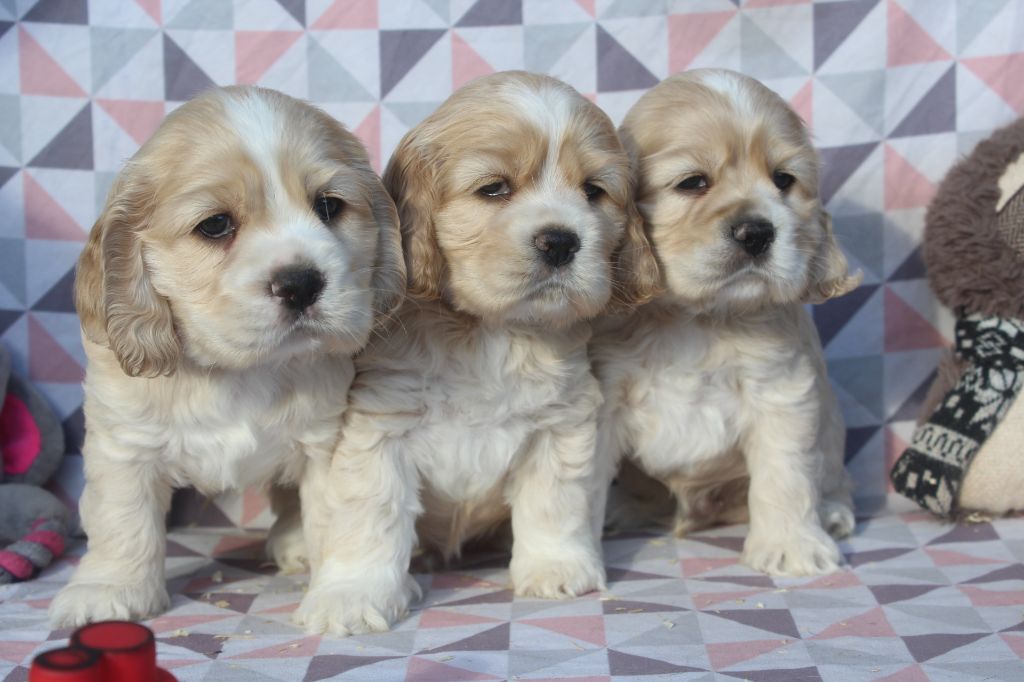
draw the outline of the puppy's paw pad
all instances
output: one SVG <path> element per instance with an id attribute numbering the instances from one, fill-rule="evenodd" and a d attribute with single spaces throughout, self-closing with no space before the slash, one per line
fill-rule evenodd
<path id="1" fill-rule="evenodd" d="M 510 569 L 510 576 L 517 595 L 550 599 L 562 599 L 575 597 L 596 590 L 606 589 L 604 566 L 596 558 L 585 556 L 576 558 L 563 558 L 558 560 L 544 559 L 517 560 L 514 557 Z"/>
<path id="2" fill-rule="evenodd" d="M 822 575 L 834 572 L 839 568 L 840 554 L 835 542 L 818 526 L 809 526 L 791 532 L 785 536 L 773 536 L 758 538 L 750 535 L 746 541 L 743 554 L 743 562 L 756 570 L 775 576 L 805 576 Z"/>
<path id="3" fill-rule="evenodd" d="M 819 515 L 823 526 L 833 538 L 840 539 L 848 536 L 854 529 L 856 522 L 853 510 L 846 504 L 830 500 L 824 500 L 819 507 Z"/>
<path id="4" fill-rule="evenodd" d="M 329 587 L 312 589 L 307 593 L 293 616 L 293 620 L 311 634 L 331 634 L 343 637 L 353 635 L 388 631 L 392 625 L 405 616 L 410 599 L 407 591 L 399 589 L 390 593 L 357 586 L 350 586 L 346 588 L 333 588 Z"/>
<path id="5" fill-rule="evenodd" d="M 108 620 L 139 620 L 163 612 L 171 604 L 166 588 L 140 584 L 123 585 L 91 583 L 71 583 L 63 588 L 52 601 L 48 610 L 52 628 L 78 627 L 87 623 Z"/>

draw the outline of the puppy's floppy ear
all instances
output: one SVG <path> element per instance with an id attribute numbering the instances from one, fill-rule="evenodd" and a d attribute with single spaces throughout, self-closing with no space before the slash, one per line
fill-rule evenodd
<path id="1" fill-rule="evenodd" d="M 178 366 L 181 350 L 168 302 L 154 290 L 148 274 L 138 233 L 146 224 L 149 215 L 152 192 L 148 185 L 139 180 L 139 169 L 130 164 L 120 175 L 111 191 L 104 211 L 91 230 L 88 242 L 80 258 L 76 277 L 75 298 L 84 333 L 88 339 L 112 349 L 126 375 L 149 377 L 172 374 Z"/>
<path id="2" fill-rule="evenodd" d="M 660 269 L 645 227 L 645 222 L 635 203 L 632 185 L 625 204 L 626 224 L 623 239 L 612 257 L 613 272 L 615 283 L 611 304 L 612 309 L 627 308 L 644 304 L 650 300 L 658 293 L 661 283 Z"/>
<path id="3" fill-rule="evenodd" d="M 406 289 L 406 268 L 402 250 L 402 242 L 398 215 L 395 205 L 375 174 L 371 182 L 371 209 L 379 230 L 376 260 L 371 284 L 374 294 L 374 311 L 379 323 L 385 320 L 398 307 L 404 298 Z"/>
<path id="4" fill-rule="evenodd" d="M 810 262 L 808 287 L 802 298 L 802 302 L 816 304 L 841 296 L 858 287 L 863 279 L 863 273 L 859 271 L 850 276 L 846 257 L 840 249 L 834 235 L 831 216 L 826 210 L 820 208 L 820 224 L 824 235 Z"/>
<path id="5" fill-rule="evenodd" d="M 433 220 L 433 209 L 437 200 L 435 193 L 436 183 L 435 174 L 410 134 L 403 139 L 394 153 L 383 176 L 384 184 L 390 194 L 394 198 L 399 216 L 407 274 L 409 295 L 422 300 L 440 300 L 446 268 L 444 259 L 437 242 Z"/>

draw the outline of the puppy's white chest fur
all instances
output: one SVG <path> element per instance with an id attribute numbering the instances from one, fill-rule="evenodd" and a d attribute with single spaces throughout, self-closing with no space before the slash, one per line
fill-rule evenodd
<path id="1" fill-rule="evenodd" d="M 105 371 L 120 371 L 114 363 L 97 358 L 92 361 L 86 383 L 86 413 L 94 436 L 108 443 L 109 447 L 93 448 L 93 456 L 126 457 L 158 468 L 177 485 L 191 485 L 207 493 L 263 482 L 277 476 L 288 482 L 296 482 L 305 461 L 298 455 L 304 446 L 321 446 L 326 456 L 335 439 L 347 389 L 354 371 L 350 357 L 299 357 L 278 366 L 257 368 L 236 372 L 206 373 L 185 369 L 170 377 L 115 384 L 102 378 Z M 118 384 L 118 391 L 105 390 Z"/>
<path id="2" fill-rule="evenodd" d="M 463 331 L 464 335 L 450 336 L 437 328 L 440 319 L 420 320 L 430 329 L 421 337 L 388 349 L 386 355 L 370 354 L 366 364 L 375 368 L 359 375 L 361 387 L 377 387 L 375 399 L 399 415 L 404 415 L 404 440 L 424 481 L 434 492 L 454 502 L 474 501 L 495 490 L 518 465 L 518 460 L 538 431 L 558 427 L 562 422 L 575 420 L 578 412 L 596 408 L 600 399 L 597 384 L 590 372 L 586 351 L 589 330 L 584 324 L 572 332 L 477 327 Z M 381 380 L 384 374 L 392 375 L 396 369 L 406 380 L 400 383 Z M 365 407 L 366 391 L 358 391 L 352 400 Z"/>
<path id="3" fill-rule="evenodd" d="M 629 333 L 621 330 L 596 337 L 593 352 L 595 368 L 605 390 L 607 425 L 622 451 L 633 454 L 653 475 L 667 475 L 684 472 L 740 448 L 753 419 L 777 400 L 798 401 L 808 398 L 814 383 L 814 372 L 801 352 L 800 343 L 788 342 L 754 317 L 740 326 L 708 324 L 686 314 L 671 316 L 654 314 L 634 316 Z M 803 311 L 783 311 L 777 315 L 797 316 Z"/>

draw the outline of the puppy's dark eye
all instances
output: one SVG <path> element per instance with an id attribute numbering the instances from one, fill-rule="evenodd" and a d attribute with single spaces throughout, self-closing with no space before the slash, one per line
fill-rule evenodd
<path id="1" fill-rule="evenodd" d="M 583 191 L 589 201 L 594 201 L 604 194 L 604 189 L 590 182 L 583 182 Z"/>
<path id="2" fill-rule="evenodd" d="M 705 175 L 693 175 L 686 178 L 676 185 L 676 189 L 682 191 L 690 192 L 703 190 L 709 187 L 709 183 Z"/>
<path id="3" fill-rule="evenodd" d="M 796 181 L 796 178 L 791 174 L 781 171 L 775 171 L 773 174 L 773 182 L 778 189 L 784 192 L 790 188 Z"/>
<path id="4" fill-rule="evenodd" d="M 330 222 L 339 216 L 343 207 L 343 201 L 337 197 L 325 195 L 321 195 L 315 201 L 313 207 L 314 211 L 325 224 Z"/>
<path id="5" fill-rule="evenodd" d="M 235 231 L 235 227 L 232 222 L 231 217 L 227 214 L 217 214 L 202 221 L 193 229 L 206 238 L 216 240 L 224 238 L 230 235 Z"/>
<path id="6" fill-rule="evenodd" d="M 491 183 L 478 188 L 477 193 L 480 195 L 487 197 L 502 197 L 507 196 L 512 192 L 507 181 L 502 180 L 500 181 Z"/>

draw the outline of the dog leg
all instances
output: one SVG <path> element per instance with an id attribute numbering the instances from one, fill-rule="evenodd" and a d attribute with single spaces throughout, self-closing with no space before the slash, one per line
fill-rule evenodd
<path id="1" fill-rule="evenodd" d="M 510 498 L 512 510 L 513 547 L 510 568 L 511 580 L 517 594 L 546 598 L 566 598 L 605 588 L 605 574 L 601 559 L 600 545 L 593 531 L 597 512 L 591 507 L 599 489 L 606 484 L 594 471 L 595 423 L 588 422 L 539 433 L 511 483 Z"/>
<path id="2" fill-rule="evenodd" d="M 321 558 L 311 557 L 314 568 L 310 586 L 295 615 L 295 620 L 312 633 L 332 633 L 340 636 L 385 631 L 406 614 L 409 602 L 420 590 L 409 574 L 410 557 L 415 543 L 415 520 L 421 509 L 417 494 L 417 476 L 410 458 L 397 441 L 389 439 L 373 426 L 374 418 L 355 414 L 349 419 L 335 454 L 322 492 L 329 512 L 320 541 Z"/>
<path id="3" fill-rule="evenodd" d="M 129 454 L 117 459 L 96 454 L 100 452 L 113 452 L 113 445 L 105 442 L 101 445 L 87 435 L 86 456 L 86 485 L 80 503 L 81 522 L 88 537 L 87 551 L 70 581 L 51 602 L 49 613 L 53 628 L 77 627 L 89 622 L 116 619 L 141 619 L 158 614 L 167 608 L 170 602 L 165 583 L 164 562 L 166 547 L 165 517 L 169 507 L 172 490 L 151 461 L 139 462 Z"/>
<path id="4" fill-rule="evenodd" d="M 276 514 L 276 518 L 268 534 L 266 549 L 267 557 L 277 565 L 281 574 L 293 574 L 305 572 L 309 567 L 308 551 L 302 525 L 301 506 L 298 491 L 291 487 L 272 485 L 268 492 L 272 510 Z"/>
<path id="5" fill-rule="evenodd" d="M 818 488 L 818 470 L 822 466 L 821 455 L 813 446 L 816 427 L 816 411 L 807 409 L 801 401 L 793 400 L 785 404 L 762 404 L 746 441 L 744 451 L 750 476 L 749 502 L 750 530 L 744 546 L 743 561 L 754 569 L 773 575 L 815 575 L 837 571 L 840 558 L 838 547 L 821 526 L 818 514 L 820 495 Z"/>

